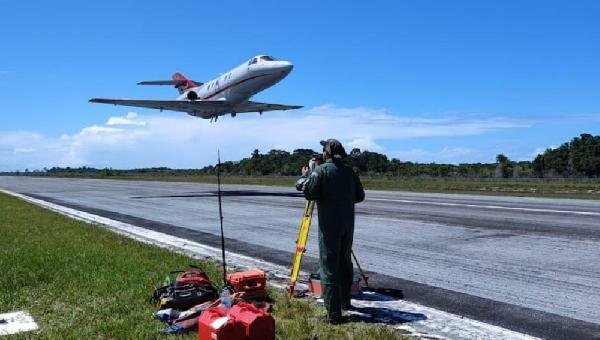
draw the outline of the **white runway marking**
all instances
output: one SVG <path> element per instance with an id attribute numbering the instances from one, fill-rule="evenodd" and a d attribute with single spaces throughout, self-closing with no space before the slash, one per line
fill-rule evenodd
<path id="1" fill-rule="evenodd" d="M 423 204 L 442 206 L 468 207 L 473 208 L 493 209 L 504 210 L 515 210 L 519 211 L 540 212 L 555 213 L 572 214 L 590 216 L 600 216 L 600 212 L 579 211 L 565 210 L 559 210 L 539 208 L 510 207 L 505 206 L 491 205 L 481 205 L 461 203 L 439 202 L 398 199 L 372 198 L 368 198 L 369 201 L 377 201 L 396 202 L 400 203 Z"/>
<path id="2" fill-rule="evenodd" d="M 406 330 L 418 337 L 432 339 L 498 339 L 531 340 L 538 338 L 482 322 L 407 301 L 390 298 L 382 295 L 377 301 L 369 301 L 353 300 L 353 304 L 360 307 L 368 307 L 391 310 L 401 313 L 415 313 L 425 315 L 428 319 L 401 324 L 392 327 Z M 0 191 L 45 208 L 76 219 L 101 225 L 115 232 L 140 241 L 165 248 L 197 258 L 209 258 L 215 261 L 220 261 L 221 253 L 220 249 L 170 235 L 146 229 L 133 225 L 92 214 L 9 191 L 0 189 Z M 242 268 L 261 268 L 273 276 L 285 280 L 289 280 L 289 270 L 288 266 L 283 266 L 227 251 L 226 254 L 228 263 L 233 263 Z M 288 287 L 274 284 L 283 289 Z M 302 276 L 307 276 L 306 272 L 301 272 Z M 384 323 L 386 320 L 378 320 Z"/>
<path id="3" fill-rule="evenodd" d="M 0 314 L 0 336 L 5 335 L 17 334 L 18 333 L 36 330 L 38 329 L 38 326 L 31 315 L 25 311 L 18 311 L 16 312 Z"/>

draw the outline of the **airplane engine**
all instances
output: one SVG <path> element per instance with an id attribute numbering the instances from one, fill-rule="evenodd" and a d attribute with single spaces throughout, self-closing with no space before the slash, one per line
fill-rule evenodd
<path id="1" fill-rule="evenodd" d="M 186 96 L 188 100 L 197 100 L 199 98 L 197 93 L 193 91 L 188 91 Z"/>

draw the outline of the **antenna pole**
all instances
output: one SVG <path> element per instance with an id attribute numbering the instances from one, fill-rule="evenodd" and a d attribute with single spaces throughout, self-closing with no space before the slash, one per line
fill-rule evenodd
<path id="1" fill-rule="evenodd" d="M 227 286 L 226 275 L 226 267 L 225 248 L 225 244 L 223 224 L 222 201 L 221 180 L 220 173 L 221 163 L 220 156 L 220 152 L 218 149 L 218 163 L 216 168 L 217 172 L 218 195 L 219 213 L 220 222 L 221 240 L 222 259 L 223 271 L 223 282 L 224 286 Z"/>

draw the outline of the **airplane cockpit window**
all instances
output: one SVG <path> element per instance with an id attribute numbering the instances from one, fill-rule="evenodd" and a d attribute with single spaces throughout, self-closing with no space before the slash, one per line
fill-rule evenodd
<path id="1" fill-rule="evenodd" d="M 274 61 L 275 59 L 273 57 L 269 56 L 261 56 L 260 59 L 262 61 Z"/>
<path id="2" fill-rule="evenodd" d="M 256 64 L 257 62 L 268 61 L 272 61 L 276 60 L 272 57 L 270 56 L 261 56 L 251 59 L 248 63 L 248 65 Z"/>

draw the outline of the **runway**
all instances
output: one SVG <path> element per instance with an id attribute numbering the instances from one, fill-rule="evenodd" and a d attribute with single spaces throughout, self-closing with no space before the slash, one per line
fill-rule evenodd
<path id="1" fill-rule="evenodd" d="M 600 337 L 600 231 L 600 202 L 596 201 L 368 191 L 366 201 L 358 205 L 354 248 L 364 268 L 372 272 L 372 284 L 403 289 L 407 299 L 533 335 L 551 338 L 562 338 L 572 335 L 585 338 Z M 215 185 L 204 184 L 102 180 L 82 180 L 0 176 L 0 188 L 110 216 L 131 223 L 212 242 L 219 231 Z M 290 262 L 304 200 L 292 188 L 227 185 L 223 202 L 226 235 L 233 250 L 276 262 Z M 314 266 L 316 254 L 316 221 L 309 241 L 307 267 Z"/>

